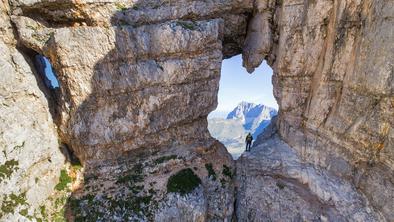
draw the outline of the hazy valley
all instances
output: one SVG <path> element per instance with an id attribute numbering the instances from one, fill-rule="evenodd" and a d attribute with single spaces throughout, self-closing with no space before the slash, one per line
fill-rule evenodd
<path id="1" fill-rule="evenodd" d="M 211 135 L 224 144 L 235 160 L 241 155 L 245 148 L 245 140 L 246 134 L 250 132 L 253 135 L 254 139 L 268 126 L 272 118 L 277 115 L 277 111 L 274 109 L 261 104 L 255 104 L 246 102 L 242 102 L 231 111 L 215 113 L 215 111 L 208 116 L 208 129 Z"/>

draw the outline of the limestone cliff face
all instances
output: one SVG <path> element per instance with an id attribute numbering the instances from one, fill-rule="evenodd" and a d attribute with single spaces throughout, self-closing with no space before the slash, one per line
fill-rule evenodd
<path id="1" fill-rule="evenodd" d="M 248 69 L 258 66 L 256 62 L 264 58 L 270 61 L 275 73 L 273 82 L 275 95 L 281 107 L 280 130 L 282 137 L 289 143 L 301 151 L 301 146 L 313 162 L 320 165 L 327 165 L 326 158 L 321 155 L 327 151 L 334 152 L 353 163 L 357 161 L 376 161 L 392 168 L 393 152 L 392 110 L 393 94 L 393 44 L 390 44 L 393 36 L 392 20 L 393 10 L 391 1 L 301 1 L 286 1 L 273 7 L 272 1 L 257 1 L 258 10 L 252 21 L 258 20 L 260 25 L 265 27 L 268 21 L 270 29 L 258 33 L 252 32 L 247 37 L 246 46 L 261 47 L 257 49 L 248 47 L 244 53 L 245 64 Z M 330 149 L 319 150 L 320 144 L 310 144 L 308 138 L 319 143 L 327 142 Z M 269 14 L 268 19 L 264 17 L 260 18 L 262 14 Z"/>
<path id="2" fill-rule="evenodd" d="M 394 35 L 393 22 L 394 6 L 392 1 L 293 1 L 255 1 L 255 14 L 250 23 L 244 54 L 244 64 L 250 71 L 266 58 L 274 69 L 274 93 L 280 106 L 278 128 L 281 138 L 297 151 L 302 160 L 347 181 L 366 197 L 365 205 L 370 204 L 389 221 L 393 220 L 394 196 L 393 169 L 394 133 L 393 126 L 394 116 L 393 75 Z M 382 220 L 376 218 L 358 217 L 359 221 Z M 295 178 L 290 175 L 278 174 L 286 177 Z M 311 185 L 311 181 L 302 183 Z"/>
<path id="3" fill-rule="evenodd" d="M 247 13 L 252 7 L 251 1 L 179 1 L 175 3 L 158 1 L 116 2 L 80 2 L 70 3 L 38 1 L 14 1 L 12 19 L 18 33 L 20 43 L 50 58 L 58 76 L 60 84 L 58 127 L 61 141 L 67 144 L 84 165 L 84 181 L 75 189 L 67 206 L 66 215 L 69 220 L 132 220 L 181 221 L 231 220 L 233 213 L 233 183 L 234 165 L 223 145 L 217 142 L 208 134 L 206 117 L 216 106 L 221 63 L 223 58 L 240 52 L 246 31 Z"/>
<path id="4" fill-rule="evenodd" d="M 206 115 L 216 107 L 221 60 L 243 52 L 245 67 L 252 72 L 265 58 L 274 69 L 274 92 L 280 106 L 277 124 L 278 133 L 270 132 L 256 151 L 244 156 L 237 164 L 237 219 L 241 221 L 317 219 L 365 221 L 393 221 L 394 169 L 393 118 L 393 46 L 393 2 L 386 0 L 347 1 L 305 0 L 277 1 L 273 0 L 149 1 L 74 1 L 10 0 L 1 5 L 2 63 L 10 77 L 0 84 L 4 100 L 1 113 L 14 113 L 15 118 L 6 118 L 1 126 L 6 147 L 3 162 L 17 158 L 27 161 L 23 169 L 34 167 L 35 158 L 23 157 L 39 144 L 49 148 L 35 153 L 38 160 L 43 156 L 57 159 L 42 167 L 54 171 L 36 174 L 56 176 L 63 165 L 48 105 L 28 63 L 30 54 L 23 51 L 24 58 L 16 48 L 16 44 L 50 58 L 60 82 L 60 93 L 55 95 L 57 103 L 53 105 L 60 141 L 68 146 L 83 164 L 83 176 L 70 186 L 67 177 L 60 177 L 59 182 L 69 188 L 72 194 L 62 215 L 69 220 L 118 221 L 133 220 L 148 221 L 229 221 L 233 217 L 234 187 L 234 164 L 223 146 L 211 138 L 207 130 Z M 1 219 L 30 218 L 38 207 L 29 201 L 28 211 L 3 214 Z M 16 179 L 2 182 L 1 186 L 16 189 L 21 193 L 26 189 L 15 181 L 21 170 L 12 175 Z M 35 137 L 17 154 L 10 151 L 22 141 L 20 134 Z M 51 190 L 57 181 L 36 188 Z M 11 203 L 4 197 L 0 204 Z M 25 115 L 26 108 L 35 114 Z M 42 212 L 37 218 L 49 216 Z M 298 215 L 300 207 L 307 209 Z M 45 200 L 49 191 L 40 197 Z M 277 195 L 278 188 L 284 192 Z M 281 212 L 285 206 L 289 211 Z"/>
<path id="5" fill-rule="evenodd" d="M 20 50 L 16 48 L 17 43 L 11 26 L 9 6 L 2 1 L 0 5 L 0 71 L 1 75 L 0 82 L 0 186 L 0 221 L 21 221 L 27 218 L 22 215 L 33 215 L 35 210 L 45 203 L 47 198 L 51 195 L 58 180 L 59 174 L 64 162 L 64 158 L 59 149 L 58 138 L 51 114 L 47 98 L 48 94 L 35 70 L 31 60 L 26 57 Z"/>
<path id="6" fill-rule="evenodd" d="M 216 105 L 216 97 L 221 62 L 223 58 L 222 51 L 231 51 L 232 40 L 245 35 L 245 30 L 240 29 L 239 25 L 246 27 L 246 17 L 242 13 L 247 9 L 239 9 L 240 2 L 235 1 L 227 3 L 196 3 L 186 7 L 187 2 L 180 2 L 173 6 L 167 3 L 152 2 L 148 4 L 143 2 L 127 6 L 123 3 L 98 5 L 97 7 L 111 7 L 113 13 L 99 18 L 93 16 L 85 19 L 97 21 L 91 24 L 83 22 L 84 26 L 59 28 L 50 26 L 52 21 L 67 25 L 66 21 L 53 21 L 51 16 L 44 13 L 37 21 L 23 16 L 17 16 L 13 18 L 18 29 L 21 42 L 50 58 L 57 72 L 62 87 L 60 132 L 63 140 L 72 147 L 83 161 L 96 159 L 115 158 L 132 149 L 154 146 L 166 146 L 175 142 L 190 141 L 200 138 L 208 138 L 205 123 L 205 117 Z M 236 17 L 237 25 L 233 27 L 219 16 L 227 11 L 235 13 L 224 15 Z M 65 16 L 69 8 L 53 3 L 48 3 Z M 38 10 L 35 5 L 29 6 L 22 4 L 21 9 Z M 195 21 L 174 20 L 186 18 L 193 16 Z M 70 17 L 67 21 L 78 23 L 76 18 Z M 87 3 L 82 8 L 87 11 L 91 5 Z M 183 128 L 195 129 L 194 133 Z M 36 39 L 39 35 L 44 39 Z M 225 39 L 227 44 L 221 45 Z M 216 8 L 223 8 L 219 12 Z M 229 52 L 226 56 L 233 54 Z"/>
<path id="7" fill-rule="evenodd" d="M 361 2 L 347 1 L 341 2 L 333 1 L 289 1 L 270 9 L 276 18 L 270 25 L 274 28 L 270 53 L 259 54 L 270 61 L 276 74 L 273 81 L 275 88 L 275 94 L 281 107 L 280 130 L 282 137 L 289 143 L 298 149 L 304 148 L 314 163 L 321 165 L 327 165 L 326 159 L 321 156 L 325 151 L 319 150 L 320 144 L 310 144 L 308 137 L 313 141 L 322 140 L 318 143 L 327 142 L 330 148 L 325 150 L 336 153 L 351 162 L 362 161 L 369 161 L 378 162 L 392 168 L 393 150 L 392 112 L 393 92 L 392 65 L 393 45 L 389 43 L 393 37 L 392 18 L 393 10 L 391 1 L 365 1 Z M 246 67 L 256 66 L 246 60 Z"/>

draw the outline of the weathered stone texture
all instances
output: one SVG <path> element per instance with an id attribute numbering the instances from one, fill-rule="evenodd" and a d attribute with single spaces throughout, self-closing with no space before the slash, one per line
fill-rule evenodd
<path id="1" fill-rule="evenodd" d="M 203 1 L 191 0 L 169 1 L 150 0 L 120 1 L 77 1 L 11 0 L 2 4 L 0 30 L 2 34 L 3 68 L 10 76 L 13 72 L 23 84 L 8 80 L 2 84 L 4 96 L 14 91 L 14 99 L 21 93 L 26 101 L 12 100 L 13 105 L 1 107 L 7 112 L 20 113 L 25 109 L 35 114 L 33 118 L 23 117 L 11 120 L 29 133 L 11 130 L 6 142 L 10 146 L 21 144 L 16 135 L 36 135 L 34 144 L 48 144 L 49 155 L 56 155 L 58 145 L 46 102 L 25 59 L 15 49 L 16 40 L 12 33 L 17 33 L 19 43 L 50 58 L 58 75 L 61 87 L 56 108 L 60 140 L 68 145 L 85 165 L 85 180 L 75 189 L 66 213 L 68 219 L 94 218 L 98 221 L 143 220 L 171 221 L 175 219 L 197 221 L 230 221 L 233 210 L 233 185 L 228 177 L 225 185 L 221 184 L 224 177 L 215 178 L 207 172 L 211 163 L 215 172 L 233 171 L 233 163 L 222 145 L 214 143 L 207 130 L 206 116 L 216 107 L 221 60 L 243 52 L 244 65 L 250 72 L 265 59 L 273 68 L 274 94 L 280 106 L 277 128 L 280 136 L 292 149 L 270 132 L 260 139 L 258 143 L 271 139 L 260 151 L 247 155 L 239 162 L 237 215 L 240 220 L 279 219 L 332 220 L 375 221 L 394 220 L 393 209 L 394 129 L 393 25 L 394 3 L 389 0 L 342 1 L 336 0 L 257 0 Z M 166 193 L 165 186 L 168 178 L 185 168 L 190 168 L 201 180 L 202 185 L 185 197 Z M 180 157 L 156 164 L 151 164 L 161 157 L 175 156 Z M 145 209 L 150 201 L 157 203 L 158 208 Z M 37 125 L 27 127 L 34 118 L 39 118 Z M 133 185 L 124 182 L 124 177 L 137 182 Z M 145 181 L 159 181 L 158 185 L 151 185 Z M 272 162 L 266 152 L 275 156 Z M 58 160 L 51 169 L 58 169 Z M 247 173 L 247 164 L 254 169 Z M 101 206 L 113 206 L 108 211 Z M 15 26 L 10 26 L 10 16 Z M 283 206 L 290 210 L 282 211 Z"/>
<path id="2" fill-rule="evenodd" d="M 194 218 L 202 221 L 231 220 L 233 209 L 233 186 L 231 180 L 222 176 L 214 179 L 204 175 L 206 164 L 211 164 L 219 173 L 225 168 L 233 172 L 233 162 L 222 145 L 211 146 L 212 140 L 207 129 L 206 117 L 216 106 L 221 63 L 223 56 L 230 56 L 240 52 L 246 31 L 247 13 L 252 7 L 251 1 L 180 1 L 175 4 L 167 1 L 137 1 L 132 4 L 119 2 L 21 2 L 16 5 L 13 18 L 21 42 L 26 46 L 50 58 L 61 83 L 61 95 L 59 99 L 59 130 L 61 140 L 69 146 L 84 164 L 86 180 L 81 190 L 75 191 L 69 206 L 69 219 L 97 218 L 97 220 L 118 220 L 115 218 L 146 220 L 169 221 L 173 218 Z M 175 210 L 173 205 L 184 205 L 184 200 L 178 195 L 166 197 L 165 183 L 170 176 L 183 168 L 190 168 L 202 179 L 202 187 L 185 199 L 196 197 L 203 199 Z M 181 158 L 191 158 L 198 163 L 177 161 L 165 172 L 150 171 L 150 163 L 156 155 L 144 154 L 135 159 L 135 154 L 156 149 L 163 156 L 179 155 L 184 150 L 190 152 Z M 143 177 L 137 193 L 134 188 L 113 182 L 114 190 L 89 189 L 104 183 L 108 184 L 133 171 L 132 164 L 127 158 L 140 162 L 146 169 L 139 176 Z M 145 209 L 144 201 L 149 200 L 158 204 L 160 208 Z M 90 196 L 94 196 L 93 200 L 97 208 L 84 204 Z M 161 180 L 160 186 L 148 187 L 149 181 Z M 123 201 L 128 201 L 129 209 L 120 208 Z M 98 206 L 109 203 L 112 208 L 106 210 Z M 91 182 L 87 178 L 98 176 L 102 179 Z M 111 9 L 112 13 L 96 14 L 103 11 Z M 135 205 L 144 209 L 141 215 Z M 155 195 L 149 193 L 150 188 L 155 189 Z M 111 171 L 119 166 L 125 169 Z M 105 199 L 109 195 L 116 199 Z M 120 194 L 125 198 L 121 201 Z M 120 160 L 127 162 L 126 166 Z"/>
<path id="3" fill-rule="evenodd" d="M 26 215 L 32 215 L 39 206 L 45 203 L 46 199 L 53 191 L 54 187 L 58 182 L 59 173 L 64 163 L 64 158 L 60 151 L 56 131 L 45 94 L 42 90 L 43 84 L 41 78 L 37 76 L 29 58 L 16 49 L 16 39 L 13 34 L 8 14 L 8 7 L 3 0 L 0 4 L 0 52 L 0 71 L 1 75 L 0 82 L 0 204 L 0 221 L 24 221 Z"/>
<path id="4" fill-rule="evenodd" d="M 345 180 L 332 174 L 326 170 L 304 162 L 299 154 L 280 139 L 276 134 L 259 145 L 254 147 L 251 153 L 243 154 L 237 163 L 237 180 L 239 184 L 237 196 L 237 217 L 238 221 L 354 221 L 384 221 L 384 217 L 377 211 L 369 206 L 367 198 L 358 192 L 351 182 Z"/>
<path id="5" fill-rule="evenodd" d="M 256 61 L 266 58 L 272 66 L 274 71 L 273 82 L 275 95 L 280 106 L 278 122 L 278 128 L 282 139 L 294 148 L 304 160 L 347 180 L 353 181 L 359 192 L 368 196 L 371 205 L 380 210 L 388 221 L 393 220 L 392 213 L 394 206 L 392 201 L 394 184 L 391 179 L 393 174 L 393 130 L 394 112 L 393 77 L 394 29 L 393 22 L 394 6 L 392 1 L 312 1 L 294 0 L 277 2 L 273 19 L 270 24 L 271 30 L 266 28 L 264 32 L 248 33 L 246 45 L 261 45 L 259 49 L 245 48 L 244 55 L 244 65 L 251 71 L 256 65 Z M 252 20 L 258 26 L 272 19 L 262 17 L 259 11 L 255 13 L 254 19 L 260 18 L 259 21 Z M 267 6 L 270 1 L 256 1 Z M 272 45 L 271 51 L 267 52 L 267 48 Z M 370 187 L 381 191 L 373 192 Z M 268 7 L 270 14 L 273 10 Z M 379 195 L 382 191 L 386 195 Z"/>
<path id="6" fill-rule="evenodd" d="M 392 23 L 388 8 L 392 8 L 392 2 L 388 1 L 342 2 L 319 1 L 306 5 L 283 5 L 283 15 L 279 22 L 279 31 L 280 37 L 277 57 L 273 66 L 275 70 L 275 75 L 276 93 L 279 102 L 284 108 L 281 113 L 280 124 L 281 133 L 285 140 L 296 147 L 305 147 L 308 151 L 313 149 L 295 141 L 289 133 L 295 131 L 306 132 L 334 143 L 350 151 L 355 159 L 366 161 L 376 159 L 372 154 L 378 153 L 382 150 L 390 150 L 392 115 L 393 83 L 391 79 L 392 75 L 392 59 L 393 51 L 392 44 L 386 45 L 382 44 L 393 37 L 393 30 L 387 26 Z M 381 155 L 379 161 L 392 167 L 386 155 Z M 289 17 L 295 10 L 301 10 L 293 17 Z M 300 22 L 292 26 L 291 22 L 286 22 L 287 16 L 293 23 Z M 293 83 L 300 80 L 300 84 Z"/>

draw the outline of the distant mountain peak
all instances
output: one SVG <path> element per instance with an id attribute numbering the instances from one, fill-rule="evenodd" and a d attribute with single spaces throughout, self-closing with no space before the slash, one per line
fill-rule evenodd
<path id="1" fill-rule="evenodd" d="M 245 101 L 241 101 L 237 106 L 256 106 L 257 104 L 250 102 Z"/>
<path id="2" fill-rule="evenodd" d="M 265 119 L 271 119 L 271 117 L 277 114 L 277 111 L 273 108 L 266 106 L 262 104 L 257 104 L 249 102 L 242 101 L 227 115 L 227 119 L 238 119 L 244 122 L 249 118 L 253 118 L 254 119 L 264 114 Z"/>
<path id="3" fill-rule="evenodd" d="M 262 104 L 257 104 L 243 101 L 238 104 L 232 111 L 227 114 L 227 118 L 225 119 L 214 118 L 208 119 L 208 128 L 212 136 L 213 136 L 220 141 L 232 152 L 231 150 L 239 150 L 235 152 L 242 150 L 243 152 L 244 144 L 244 140 L 247 133 L 250 131 L 255 139 L 269 124 L 272 118 L 277 115 L 277 110 L 273 108 L 266 106 Z"/>

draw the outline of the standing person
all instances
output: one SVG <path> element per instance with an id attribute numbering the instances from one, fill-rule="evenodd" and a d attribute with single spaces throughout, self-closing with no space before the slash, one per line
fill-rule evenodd
<path id="1" fill-rule="evenodd" d="M 250 151 L 251 146 L 253 139 L 252 135 L 250 134 L 252 133 L 248 133 L 245 140 L 246 144 L 246 151 Z"/>

